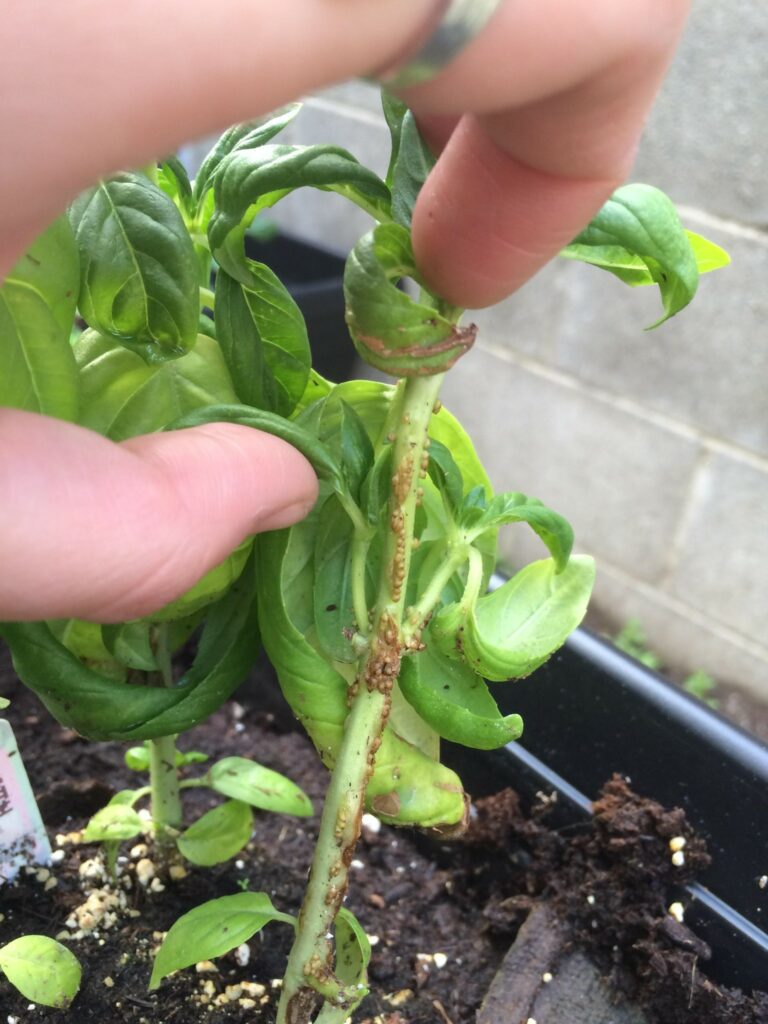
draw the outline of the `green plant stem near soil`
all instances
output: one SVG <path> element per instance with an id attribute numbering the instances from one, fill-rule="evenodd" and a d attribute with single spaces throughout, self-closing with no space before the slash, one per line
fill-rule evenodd
<path id="1" fill-rule="evenodd" d="M 151 812 L 155 833 L 155 840 L 161 861 L 167 861 L 171 851 L 175 846 L 175 839 L 183 825 L 183 813 L 181 799 L 179 774 L 176 763 L 176 736 L 168 736 L 148 740 L 151 796 Z M 167 625 L 160 625 L 153 630 L 161 684 L 168 688 L 173 687 L 173 673 Z"/>
<path id="2" fill-rule="evenodd" d="M 428 457 L 428 429 L 444 374 L 426 377 L 414 377 L 401 384 L 402 394 L 397 410 L 398 420 L 394 433 L 392 492 L 389 503 L 389 523 L 377 602 L 371 622 L 357 622 L 359 632 L 366 640 L 366 651 L 360 658 L 356 679 L 350 690 L 350 712 L 323 811 L 321 827 L 305 899 L 299 916 L 297 935 L 287 966 L 277 1020 L 279 1024 L 299 1024 L 310 1019 L 319 994 L 327 1000 L 317 1019 L 325 1024 L 344 1021 L 361 996 L 357 984 L 348 992 L 333 973 L 332 928 L 347 893 L 350 864 L 360 835 L 366 788 L 389 714 L 403 647 L 403 624 L 406 584 L 414 538 L 414 527 L 424 465 Z"/>

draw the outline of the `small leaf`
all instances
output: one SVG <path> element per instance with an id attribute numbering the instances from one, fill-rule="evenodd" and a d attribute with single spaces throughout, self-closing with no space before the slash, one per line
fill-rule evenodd
<path id="1" fill-rule="evenodd" d="M 311 355 L 306 325 L 300 310 L 286 288 L 266 265 L 247 259 L 248 283 L 236 280 L 223 270 L 218 271 L 216 283 L 216 326 L 219 343 L 230 372 L 238 399 L 245 404 L 275 412 L 282 416 L 289 417 L 303 396 L 310 373 Z"/>
<path id="2" fill-rule="evenodd" d="M 77 371 L 70 344 L 70 334 L 75 313 L 79 286 L 79 257 L 74 235 L 65 216 L 57 220 L 36 240 L 7 276 L 0 289 L 0 405 L 36 412 L 66 420 L 76 420 L 78 411 L 78 388 Z"/>
<path id="3" fill-rule="evenodd" d="M 150 760 L 149 748 L 145 745 L 128 748 L 124 756 L 124 759 L 127 767 L 131 770 L 138 772 L 145 772 L 149 770 Z"/>
<path id="4" fill-rule="evenodd" d="M 111 807 L 122 806 L 131 806 L 136 802 L 138 790 L 119 790 L 110 800 L 107 806 Z M 144 822 L 142 822 L 142 831 L 144 831 Z"/>
<path id="5" fill-rule="evenodd" d="M 442 494 L 450 509 L 455 513 L 460 509 L 463 501 L 463 494 L 464 486 L 462 474 L 448 448 L 439 442 L 433 440 L 428 450 L 429 456 L 429 475 Z"/>
<path id="6" fill-rule="evenodd" d="M 5 698 L 0 696 L 0 710 L 3 710 L 10 706 L 10 701 Z"/>
<path id="7" fill-rule="evenodd" d="M 206 763 L 210 759 L 208 755 L 202 752 L 196 751 L 192 751 L 185 753 L 176 750 L 175 763 L 178 768 L 182 768 L 190 765 Z"/>
<path id="8" fill-rule="evenodd" d="M 651 327 L 658 326 L 681 310 L 692 300 L 698 287 L 699 273 L 692 244 L 682 226 L 672 201 L 660 190 L 644 184 L 629 184 L 618 189 L 589 224 L 561 254 L 567 258 L 583 261 L 607 270 L 631 286 L 656 283 L 660 289 L 665 315 Z"/>
<path id="9" fill-rule="evenodd" d="M 390 132 L 391 142 L 391 151 L 388 169 L 385 181 L 387 185 L 391 187 L 395 166 L 399 152 L 403 121 L 408 111 L 407 105 L 402 101 L 390 93 L 385 89 L 381 89 L 382 110 Z"/>
<path id="10" fill-rule="evenodd" d="M 323 426 L 334 405 L 338 404 L 339 409 L 338 426 L 338 435 L 335 442 L 341 455 L 343 472 L 349 492 L 357 501 L 362 484 L 373 466 L 374 458 L 373 448 L 364 425 L 352 406 L 334 395 L 326 402 L 321 427 L 321 436 L 324 436 Z"/>
<path id="11" fill-rule="evenodd" d="M 80 254 L 81 284 L 78 306 L 88 325 L 138 353 L 149 364 L 179 357 L 191 349 L 197 339 L 198 309 L 198 267 L 193 242 L 173 201 L 142 174 L 125 172 L 98 184 L 77 198 L 70 208 L 70 221 L 74 229 Z"/>
<path id="12" fill-rule="evenodd" d="M 24 997 L 32 1002 L 58 1009 L 68 1009 L 78 992 L 81 980 L 81 967 L 76 957 L 65 946 L 46 936 L 38 935 L 25 935 L 0 948 L 0 969 Z"/>
<path id="13" fill-rule="evenodd" d="M 686 229 L 686 234 L 694 254 L 700 274 L 706 274 L 731 264 L 730 255 L 723 249 L 715 243 L 696 233 Z"/>
<path id="14" fill-rule="evenodd" d="M 98 843 L 111 842 L 122 839 L 130 839 L 141 834 L 145 830 L 142 821 L 134 809 L 126 804 L 116 804 L 110 803 L 94 814 L 83 833 L 83 840 L 87 843 Z"/>
<path id="15" fill-rule="evenodd" d="M 403 117 L 397 156 L 394 165 L 391 185 L 392 195 L 392 215 L 396 222 L 410 228 L 415 204 L 422 187 L 435 164 L 436 160 L 421 136 L 414 115 L 409 110 Z"/>
<path id="16" fill-rule="evenodd" d="M 337 978 L 353 995 L 345 1004 L 346 1014 L 351 1014 L 368 994 L 368 967 L 371 957 L 371 947 L 367 934 L 355 916 L 345 908 L 341 908 L 335 919 L 335 973 Z"/>
<path id="17" fill-rule="evenodd" d="M 312 804 L 304 792 L 289 779 L 248 759 L 237 757 L 228 757 L 214 764 L 208 774 L 208 784 L 219 793 L 263 810 L 299 816 L 311 816 L 313 812 Z"/>
<path id="18" fill-rule="evenodd" d="M 164 978 L 174 972 L 204 960 L 219 957 L 247 942 L 267 924 L 273 920 L 295 925 L 296 920 L 293 916 L 281 913 L 275 909 L 266 893 L 244 892 L 210 901 L 192 910 L 177 920 L 168 932 L 156 956 L 149 986 L 150 990 L 156 989 Z"/>
<path id="19" fill-rule="evenodd" d="M 159 188 L 174 201 L 185 219 L 190 218 L 194 212 L 194 205 L 192 199 L 192 187 L 185 166 L 176 156 L 170 156 L 159 163 L 157 173 L 157 183 Z"/>
<path id="20" fill-rule="evenodd" d="M 476 515 L 470 505 L 470 514 L 462 519 L 462 526 L 467 519 L 471 524 L 470 538 L 474 538 L 487 529 L 494 529 L 502 525 L 523 522 L 528 524 L 544 543 L 555 560 L 558 571 L 562 571 L 568 563 L 573 543 L 573 531 L 569 523 L 561 516 L 550 509 L 537 499 L 515 492 L 508 492 L 493 497 L 481 515 Z"/>
<path id="21" fill-rule="evenodd" d="M 253 816 L 249 806 L 238 800 L 230 800 L 206 813 L 177 838 L 178 849 L 186 859 L 198 866 L 208 867 L 225 861 L 236 855 L 250 840 L 253 829 Z"/>
<path id="22" fill-rule="evenodd" d="M 386 506 L 391 490 L 393 448 L 391 444 L 387 444 L 379 453 L 373 466 L 368 473 L 361 489 L 360 496 L 361 509 L 369 523 L 374 526 L 380 522 L 382 513 Z"/>
<path id="23" fill-rule="evenodd" d="M 352 545 L 354 534 L 352 523 L 334 496 L 330 496 L 320 510 L 316 543 L 314 551 L 315 576 L 313 592 L 315 622 L 319 644 L 331 660 L 353 664 L 359 657 L 351 642 L 353 635 L 368 624 L 356 622 L 352 591 Z"/>
<path id="24" fill-rule="evenodd" d="M 518 715 L 502 716 L 485 682 L 466 663 L 445 658 L 427 638 L 427 650 L 403 659 L 399 684 L 404 696 L 424 720 L 443 738 L 475 749 L 488 750 L 495 749 L 519 738 L 522 733 L 522 718 Z"/>
<path id="25" fill-rule="evenodd" d="M 132 669 L 147 672 L 158 671 L 158 664 L 151 642 L 149 623 L 133 623 L 101 626 L 101 636 L 105 647 L 116 660 Z"/>
<path id="26" fill-rule="evenodd" d="M 548 559 L 531 563 L 495 591 L 479 599 L 473 607 L 465 608 L 461 603 L 445 606 L 433 619 L 430 632 L 441 651 L 449 658 L 462 659 L 475 671 L 487 679 L 498 681 L 528 676 L 556 651 L 583 619 L 593 584 L 595 572 L 593 560 L 586 556 L 573 556 L 564 570 L 558 573 L 554 560 Z"/>

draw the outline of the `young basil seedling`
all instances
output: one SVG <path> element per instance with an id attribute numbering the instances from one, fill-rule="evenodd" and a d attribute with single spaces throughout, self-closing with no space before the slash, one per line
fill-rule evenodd
<path id="1" fill-rule="evenodd" d="M 18 672 L 61 721 L 88 736 L 150 741 L 130 754 L 136 768 L 151 767 L 152 786 L 120 795 L 89 826 L 89 836 L 115 844 L 139 826 L 134 804 L 151 791 L 155 826 L 198 864 L 235 849 L 249 825 L 257 766 L 226 758 L 199 779 L 179 781 L 175 735 L 202 720 L 231 694 L 254 660 L 259 631 L 286 698 L 332 773 L 306 896 L 298 919 L 273 907 L 266 894 L 244 892 L 210 901 L 177 921 L 159 950 L 151 984 L 200 959 L 224 954 L 272 920 L 293 925 L 296 933 L 278 1008 L 278 1024 L 343 1024 L 365 997 L 370 946 L 360 925 L 342 905 L 365 807 L 389 823 L 436 829 L 442 837 L 463 829 L 469 803 L 458 776 L 440 762 L 440 738 L 487 750 L 520 736 L 520 716 L 499 713 L 492 685 L 530 674 L 559 647 L 583 617 L 595 574 L 591 558 L 572 554 L 573 532 L 563 517 L 522 493 L 495 494 L 467 434 L 438 400 L 443 376 L 473 345 L 476 329 L 461 325 L 462 312 L 429 292 L 412 255 L 410 224 L 414 203 L 433 161 L 404 105 L 386 96 L 383 107 L 393 140 L 389 168 L 384 181 L 338 146 L 284 146 L 273 141 L 299 108 L 228 130 L 205 159 L 193 184 L 176 159 L 98 183 L 35 244 L 35 260 L 19 263 L 0 294 L 0 357 L 15 370 L 0 379 L 0 402 L 79 421 L 111 438 L 224 420 L 272 432 L 299 447 L 321 478 L 318 503 L 304 522 L 244 544 L 181 599 L 148 620 L 110 628 L 81 623 L 1 624 Z M 243 243 L 255 217 L 301 186 L 337 192 L 371 215 L 376 225 L 350 253 L 345 276 L 347 319 L 353 344 L 362 358 L 397 381 L 393 386 L 359 380 L 335 386 L 313 373 L 306 329 L 295 305 L 273 271 L 247 257 Z M 562 255 L 601 267 L 631 286 L 658 285 L 667 320 L 694 298 L 700 274 L 729 260 L 720 248 L 684 230 L 669 199 L 647 185 L 620 188 Z M 532 529 L 549 553 L 488 595 L 499 529 L 514 523 Z M 204 784 L 230 799 L 179 836 L 179 789 Z M 193 664 L 177 681 L 170 655 L 198 628 L 202 630 Z M 78 308 L 89 328 L 69 346 L 79 280 Z M 422 289 L 416 299 L 397 287 L 406 276 Z"/>
<path id="2" fill-rule="evenodd" d="M 71 951 L 55 940 L 43 935 L 25 935 L 0 947 L 0 970 L 23 997 L 34 1003 L 57 1009 L 68 1009 L 79 990 L 82 973 L 80 963 Z"/>

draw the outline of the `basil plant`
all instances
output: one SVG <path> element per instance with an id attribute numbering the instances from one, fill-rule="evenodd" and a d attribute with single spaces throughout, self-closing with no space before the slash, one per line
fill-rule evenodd
<path id="1" fill-rule="evenodd" d="M 175 758 L 174 737 L 205 719 L 246 676 L 261 642 L 275 667 L 286 699 L 332 773 L 305 902 L 298 919 L 274 907 L 266 894 L 241 893 L 214 900 L 180 918 L 157 953 L 152 987 L 173 971 L 227 952 L 273 920 L 296 930 L 277 1015 L 280 1024 L 345 1022 L 366 995 L 370 950 L 365 933 L 343 902 L 364 809 L 388 823 L 458 833 L 465 825 L 468 803 L 460 778 L 440 761 L 441 738 L 479 749 L 499 748 L 521 736 L 522 719 L 499 712 L 493 691 L 498 684 L 530 675 L 558 649 L 585 614 L 595 574 L 592 559 L 572 553 L 573 533 L 564 517 L 522 492 L 496 494 L 465 430 L 438 399 L 443 376 L 471 348 L 477 329 L 461 323 L 462 312 L 429 291 L 415 264 L 409 232 L 413 205 L 433 161 L 407 108 L 385 96 L 393 154 L 384 180 L 335 145 L 289 146 L 274 141 L 299 108 L 227 130 L 205 159 L 193 183 L 176 158 L 101 181 L 79 197 L 15 268 L 0 293 L 0 402 L 78 422 L 113 439 L 225 420 L 271 432 L 297 446 L 313 464 L 322 485 L 316 507 L 303 523 L 247 541 L 180 599 L 144 620 L 109 626 L 76 621 L 0 625 L 22 680 L 36 692 L 59 721 L 89 737 L 149 742 L 141 766 Z M 269 267 L 247 257 L 243 241 L 255 217 L 301 186 L 338 193 L 371 215 L 373 227 L 348 256 L 344 285 L 350 340 L 363 360 L 394 379 L 392 385 L 360 380 L 334 385 L 312 371 L 310 343 L 302 317 L 286 289 Z M 658 285 L 667 320 L 693 299 L 700 273 L 728 262 L 717 246 L 684 230 L 669 199 L 647 185 L 621 187 L 562 255 L 604 268 L 631 286 Z M 511 523 L 535 532 L 548 553 L 489 594 L 499 529 Z M 174 672 L 172 655 L 197 630 L 195 658 L 184 672 Z M 159 824 L 177 826 L 178 812 L 167 813 L 168 793 L 157 792 Z M 213 770 L 202 781 L 227 795 L 226 774 Z M 417 282 L 418 298 L 397 287 L 403 277 Z M 301 812 L 301 797 L 293 791 L 284 811 Z M 88 327 L 70 339 L 76 314 Z M 244 783 L 231 795 L 246 801 Z"/>

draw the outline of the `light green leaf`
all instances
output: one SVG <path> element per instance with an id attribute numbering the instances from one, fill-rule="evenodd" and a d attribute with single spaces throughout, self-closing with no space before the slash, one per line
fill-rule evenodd
<path id="1" fill-rule="evenodd" d="M 192 240 L 173 201 L 142 174 L 125 172 L 101 182 L 77 198 L 70 208 L 70 221 L 75 231 L 81 262 L 80 310 L 88 325 L 138 353 L 150 364 L 181 356 L 196 343 L 198 320 L 198 266 Z"/>
<path id="2" fill-rule="evenodd" d="M 723 249 L 715 243 L 696 233 L 686 229 L 686 234 L 691 245 L 697 264 L 698 269 L 700 274 L 706 274 L 731 264 L 730 255 Z"/>
<path id="3" fill-rule="evenodd" d="M 377 227 L 358 242 L 347 260 L 344 279 L 344 288 L 347 307 L 347 323 L 355 346 L 361 357 L 379 370 L 396 377 L 442 373 L 449 369 L 473 344 L 476 333 L 475 327 L 461 328 L 454 323 L 458 311 L 435 300 L 434 305 L 418 302 L 397 287 L 399 280 L 408 275 L 424 288 L 424 282 L 416 266 L 408 230 L 397 224 L 384 224 Z"/>
<path id="4" fill-rule="evenodd" d="M 593 584 L 595 572 L 593 560 L 586 556 L 573 556 L 563 570 L 558 572 L 554 560 L 548 559 L 531 563 L 495 591 L 479 599 L 474 606 L 466 608 L 460 603 L 449 605 L 440 610 L 433 620 L 430 631 L 440 650 L 449 658 L 462 659 L 475 671 L 487 679 L 498 681 L 528 676 L 556 651 L 583 619 Z"/>
<path id="5" fill-rule="evenodd" d="M 79 283 L 79 258 L 74 236 L 66 217 L 60 217 L 35 242 L 9 273 L 0 290 L 0 405 L 41 413 L 66 420 L 76 420 L 78 411 L 78 387 L 76 367 L 69 342 L 76 306 Z"/>
<path id="6" fill-rule="evenodd" d="M 131 790 L 119 790 L 110 800 L 107 806 L 111 807 L 120 806 L 133 806 L 137 799 L 137 794 L 140 790 Z"/>
<path id="7" fill-rule="evenodd" d="M 110 803 L 95 814 L 88 823 L 83 836 L 84 842 L 105 842 L 127 840 L 143 833 L 143 822 L 135 810 L 126 804 L 119 803 L 115 804 Z"/>
<path id="8" fill-rule="evenodd" d="M 134 670 L 147 672 L 158 671 L 157 659 L 151 643 L 150 626 L 146 623 L 130 623 L 118 625 L 104 625 L 101 629 L 101 634 L 104 645 L 116 660 Z"/>
<path id="9" fill-rule="evenodd" d="M 311 353 L 304 319 L 296 303 L 274 273 L 264 264 L 245 260 L 249 278 L 248 285 L 231 277 L 223 270 L 219 270 L 216 283 L 216 320 L 217 336 L 240 402 L 289 417 L 303 396 L 309 377 L 311 362 Z"/>
<path id="10" fill-rule="evenodd" d="M 236 855 L 250 840 L 253 829 L 253 816 L 249 805 L 238 800 L 230 800 L 206 813 L 177 838 L 178 849 L 187 860 L 199 866 L 208 867 L 225 861 Z"/>
<path id="11" fill-rule="evenodd" d="M 5 698 L 0 696 L 0 710 L 3 710 L 10 706 L 10 701 Z"/>
<path id="12" fill-rule="evenodd" d="M 333 661 L 354 664 L 360 657 L 350 641 L 359 629 L 367 627 L 367 623 L 356 623 L 352 592 L 352 555 L 353 525 L 335 497 L 331 496 L 323 505 L 319 515 L 315 553 L 315 580 L 313 591 L 317 638 L 323 650 Z"/>
<path id="13" fill-rule="evenodd" d="M 368 994 L 368 967 L 371 957 L 371 947 L 367 934 L 355 916 L 347 908 L 342 908 L 336 916 L 334 927 L 335 937 L 335 973 L 337 978 L 352 996 L 345 1005 L 347 1013 L 351 1014 Z"/>
<path id="14" fill-rule="evenodd" d="M 175 156 L 170 156 L 159 163 L 157 171 L 157 184 L 162 191 L 171 198 L 185 219 L 191 218 L 194 212 L 194 204 L 192 198 L 192 187 L 186 169 L 181 161 Z"/>
<path id="15" fill-rule="evenodd" d="M 658 326 L 684 308 L 696 294 L 699 277 L 696 256 L 672 202 L 662 191 L 644 184 L 631 184 L 619 188 L 590 223 L 560 255 L 593 264 L 609 271 L 626 283 L 635 286 L 656 283 L 660 289 L 665 315 L 651 327 Z"/>
<path id="16" fill-rule="evenodd" d="M 178 768 L 186 767 L 190 765 L 207 763 L 211 756 L 199 751 L 192 751 L 186 752 L 176 751 L 175 762 Z"/>
<path id="17" fill-rule="evenodd" d="M 432 441 L 428 451 L 429 455 L 429 464 L 428 469 L 430 477 L 441 492 L 450 509 L 455 513 L 460 508 L 463 500 L 464 487 L 462 474 L 449 449 L 438 441 Z"/>
<path id="18" fill-rule="evenodd" d="M 58 1009 L 68 1009 L 79 990 L 81 979 L 81 967 L 76 957 L 65 946 L 46 936 L 38 935 L 25 935 L 0 948 L 0 968 L 9 980 L 28 1001 Z"/>
<path id="19" fill-rule="evenodd" d="M 144 745 L 131 747 L 125 753 L 124 758 L 126 765 L 130 770 L 138 772 L 145 772 L 149 770 L 150 764 L 150 756 L 148 747 L 145 743 Z"/>
<path id="20" fill-rule="evenodd" d="M 199 204 L 212 185 L 221 162 L 231 153 L 243 149 L 255 149 L 267 143 L 287 126 L 301 110 L 302 103 L 292 103 L 268 115 L 264 118 L 236 125 L 225 131 L 202 162 L 194 184 L 194 195 Z"/>
<path id="21" fill-rule="evenodd" d="M 402 101 L 390 93 L 385 89 L 381 89 L 382 110 L 390 132 L 391 142 L 390 160 L 385 182 L 391 189 L 395 166 L 399 151 L 402 132 L 403 121 L 408 111 L 407 105 Z"/>
<path id="22" fill-rule="evenodd" d="M 518 715 L 502 716 L 485 682 L 466 663 L 445 658 L 427 636 L 425 651 L 406 657 L 402 664 L 399 685 L 405 697 L 427 723 L 443 738 L 476 749 L 488 750 L 500 747 L 519 738 L 522 733 L 522 718 Z"/>
<path id="23" fill-rule="evenodd" d="M 244 892 L 210 901 L 192 910 L 177 920 L 167 934 L 156 956 L 149 986 L 150 990 L 156 989 L 164 978 L 172 973 L 201 961 L 224 955 L 250 939 L 272 920 L 295 925 L 295 917 L 276 911 L 266 893 Z"/>
<path id="24" fill-rule="evenodd" d="M 266 811 L 306 817 L 313 814 L 312 803 L 301 789 L 289 779 L 248 759 L 237 757 L 230 757 L 217 762 L 208 773 L 207 780 L 212 789 L 226 796 Z"/>

